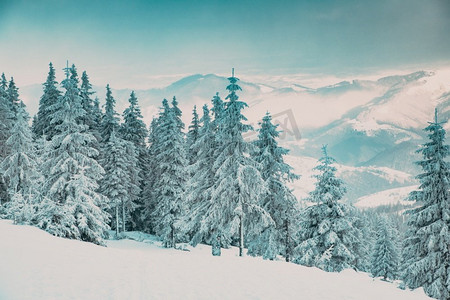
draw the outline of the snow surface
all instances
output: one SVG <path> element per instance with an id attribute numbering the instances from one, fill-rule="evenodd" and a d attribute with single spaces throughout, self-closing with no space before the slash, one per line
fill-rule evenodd
<path id="1" fill-rule="evenodd" d="M 416 185 L 410 186 L 390 189 L 369 195 L 359 198 L 354 205 L 359 208 L 363 209 L 370 208 L 374 208 L 379 206 L 396 205 L 398 204 L 406 206 L 412 205 L 411 201 L 406 200 L 410 192 L 417 190 L 418 186 Z"/>
<path id="2" fill-rule="evenodd" d="M 151 236 L 136 232 L 131 237 L 138 238 L 144 242 L 130 240 L 108 241 L 108 248 L 82 242 L 54 237 L 45 232 L 31 226 L 15 226 L 8 220 L 0 220 L 0 235 L 2 239 L 0 250 L 0 299 L 10 300 L 69 299 L 97 300 L 106 299 L 285 299 L 427 299 L 422 290 L 408 291 L 399 290 L 394 284 L 371 278 L 366 274 L 348 270 L 338 273 L 327 273 L 315 268 L 310 268 L 280 261 L 265 261 L 259 258 L 247 257 L 243 258 L 237 257 L 237 249 L 224 250 L 222 257 L 211 257 L 209 246 L 200 246 L 190 251 L 184 251 L 161 248 L 159 243 Z"/>

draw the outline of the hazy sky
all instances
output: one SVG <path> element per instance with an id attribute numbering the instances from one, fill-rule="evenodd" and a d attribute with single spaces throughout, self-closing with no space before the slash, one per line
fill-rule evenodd
<path id="1" fill-rule="evenodd" d="M 398 0 L 286 1 L 280 0 L 238 1 L 232 0 L 210 1 L 122 1 L 0 0 L 0 71 L 15 77 L 19 85 L 44 82 L 46 76 L 48 62 L 52 61 L 58 70 L 60 79 L 66 58 L 81 70 L 87 70 L 94 83 L 103 84 L 108 82 L 117 87 L 146 87 L 155 76 L 201 73 L 227 73 L 234 66 L 240 74 L 325 73 L 330 74 L 364 73 L 385 68 L 393 69 L 412 65 L 424 67 L 450 61 L 450 0 Z"/>

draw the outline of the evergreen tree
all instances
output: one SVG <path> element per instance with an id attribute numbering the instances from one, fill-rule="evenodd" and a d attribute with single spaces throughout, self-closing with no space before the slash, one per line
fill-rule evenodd
<path id="1" fill-rule="evenodd" d="M 229 246 L 233 238 L 237 238 L 239 242 L 240 256 L 243 256 L 244 240 L 245 235 L 251 235 L 256 232 L 260 232 L 273 222 L 267 212 L 259 206 L 260 198 L 265 191 L 265 184 L 258 169 L 258 165 L 249 155 L 255 147 L 243 139 L 242 134 L 253 128 L 243 123 L 246 119 L 241 112 L 247 105 L 245 102 L 239 101 L 236 92 L 242 89 L 236 84 L 238 79 L 233 76 L 229 78 L 230 83 L 227 87 L 229 93 L 223 114 L 217 121 L 216 145 L 220 145 L 216 150 L 213 168 L 215 175 L 215 181 L 208 207 L 204 216 L 201 221 L 201 227 L 197 234 L 204 237 L 203 239 L 211 241 L 213 255 L 220 255 L 220 246 Z"/>
<path id="2" fill-rule="evenodd" d="M 73 63 L 70 69 L 70 78 L 73 82 L 76 88 L 78 89 L 79 85 L 79 81 L 78 74 L 76 67 Z M 78 92 L 80 92 L 79 89 Z"/>
<path id="3" fill-rule="evenodd" d="M 172 109 L 174 112 L 177 124 L 177 125 L 181 131 L 182 130 L 185 128 L 185 124 L 183 123 L 181 119 L 182 113 L 181 109 L 178 106 L 178 102 L 175 96 L 174 96 L 172 100 Z"/>
<path id="4" fill-rule="evenodd" d="M 102 178 L 104 170 L 97 162 L 98 151 L 90 145 L 94 144 L 95 138 L 88 130 L 87 125 L 81 124 L 80 120 L 86 113 L 83 108 L 75 80 L 69 78 L 70 71 L 66 70 L 66 79 L 61 83 L 66 91 L 53 107 L 55 112 L 50 124 L 56 124 L 57 135 L 53 136 L 51 143 L 47 147 L 45 161 L 43 165 L 46 181 L 44 185 L 45 194 L 40 204 L 38 218 L 40 227 L 57 236 L 87 241 L 103 245 L 103 239 L 106 235 L 108 228 L 107 224 L 109 216 L 104 210 L 106 206 L 106 198 L 97 192 L 98 186 L 96 181 Z"/>
<path id="5" fill-rule="evenodd" d="M 142 212 L 144 205 L 140 196 L 144 188 L 144 181 L 143 179 L 148 171 L 148 155 L 145 141 L 148 135 L 148 132 L 142 116 L 137 97 L 132 90 L 129 100 L 130 105 L 123 113 L 123 119 L 124 121 L 120 129 L 121 136 L 126 140 L 132 143 L 136 152 L 135 156 L 139 159 L 136 168 L 138 176 L 135 179 L 134 185 L 138 188 L 135 192 L 135 196 L 132 197 L 136 199 L 137 208 L 134 211 L 132 218 L 133 229 L 143 229 L 142 218 Z"/>
<path id="6" fill-rule="evenodd" d="M 261 166 L 261 174 L 268 187 L 267 193 L 262 199 L 261 205 L 270 215 L 274 221 L 274 225 L 266 229 L 262 234 L 257 236 L 248 251 L 254 255 L 261 255 L 265 258 L 269 259 L 273 259 L 279 254 L 284 255 L 288 262 L 292 255 L 293 237 L 295 222 L 298 211 L 296 198 L 286 184 L 287 182 L 300 178 L 292 172 L 293 168 L 284 162 L 283 156 L 288 154 L 288 150 L 279 146 L 276 140 L 280 133 L 277 129 L 277 125 L 272 124 L 272 118 L 268 112 L 263 118 L 259 131 L 258 138 L 255 142 L 257 150 L 253 157 Z"/>
<path id="7" fill-rule="evenodd" d="M 136 192 L 139 188 L 133 180 L 134 179 L 129 172 L 135 172 L 137 165 L 137 161 L 136 152 L 132 143 L 124 140 L 118 136 L 113 132 L 106 147 L 105 155 L 101 164 L 104 165 L 105 173 L 100 186 L 101 193 L 109 199 L 109 206 L 112 211 L 113 223 L 116 232 L 117 237 L 120 231 L 125 232 L 128 216 L 135 208 Z"/>
<path id="8" fill-rule="evenodd" d="M 51 119 L 52 121 L 54 111 L 53 109 L 61 94 L 61 93 L 57 88 L 57 82 L 55 79 L 55 70 L 51 62 L 49 65 L 49 71 L 46 82 L 43 84 L 44 88 L 44 93 L 41 97 L 39 103 L 39 107 L 37 115 L 37 119 L 33 127 L 33 132 L 37 138 L 38 138 L 44 135 L 46 136 L 47 140 L 51 140 L 56 133 L 55 128 L 55 124 L 51 125 Z"/>
<path id="9" fill-rule="evenodd" d="M 372 251 L 371 264 L 371 272 L 374 277 L 383 277 L 384 281 L 388 279 L 393 280 L 397 278 L 399 259 L 397 244 L 398 235 L 392 223 L 385 217 L 379 219 L 379 223 L 377 229 L 377 235 L 374 247 Z"/>
<path id="10" fill-rule="evenodd" d="M 212 108 L 211 110 L 214 117 L 214 120 L 212 121 L 213 125 L 213 128 L 217 129 L 219 123 L 224 114 L 225 106 L 223 100 L 220 98 L 219 93 L 215 93 L 217 94 L 212 98 L 211 103 L 212 101 Z"/>
<path id="11" fill-rule="evenodd" d="M 8 86 L 7 93 L 7 97 L 11 110 L 13 114 L 14 122 L 16 119 L 20 109 L 24 107 L 24 105 L 20 99 L 19 100 L 19 95 L 18 88 L 17 88 L 13 78 L 12 76 Z"/>
<path id="12" fill-rule="evenodd" d="M 15 223 L 25 223 L 29 222 L 31 217 L 29 213 L 24 214 L 25 210 L 30 211 L 33 204 L 33 200 L 36 192 L 35 190 L 37 181 L 39 176 L 36 171 L 36 163 L 35 150 L 33 146 L 31 130 L 28 125 L 28 115 L 23 107 L 19 107 L 12 133 L 6 142 L 10 152 L 0 164 L 0 171 L 6 179 L 8 186 L 8 193 L 12 201 L 8 203 L 7 211 L 9 209 L 8 217 L 14 219 Z"/>
<path id="13" fill-rule="evenodd" d="M 11 109 L 10 103 L 9 103 L 7 91 L 8 87 L 8 83 L 6 80 L 4 73 L 3 72 L 1 76 L 0 87 L 0 162 L 4 160 L 4 159 L 9 153 L 6 143 L 12 131 L 14 115 Z M 0 173 L 0 204 L 7 202 L 9 197 L 7 191 L 6 183 L 1 172 Z"/>
<path id="14" fill-rule="evenodd" d="M 183 217 L 180 223 L 183 231 L 190 239 L 191 244 L 195 246 L 201 242 L 211 242 L 207 233 L 200 230 L 202 219 L 205 215 L 208 208 L 209 208 L 212 190 L 214 183 L 214 171 L 212 167 L 214 163 L 214 152 L 215 138 L 208 107 L 204 104 L 203 109 L 203 115 L 200 121 L 202 125 L 199 129 L 197 141 L 191 147 L 193 153 L 196 153 L 196 157 L 193 159 L 194 163 L 189 166 L 188 170 L 192 175 L 188 181 L 186 195 L 187 206 L 189 209 Z"/>
<path id="15" fill-rule="evenodd" d="M 81 81 L 80 92 L 81 102 L 82 106 L 86 113 L 81 119 L 81 123 L 88 126 L 89 131 L 95 136 L 98 141 L 100 141 L 99 122 L 95 119 L 99 116 L 96 116 L 97 111 L 95 111 L 94 102 L 91 97 L 95 93 L 92 89 L 92 87 L 87 74 L 85 70 L 82 74 Z M 95 146 L 98 148 L 98 145 Z"/>
<path id="16" fill-rule="evenodd" d="M 407 218 L 408 229 L 404 246 L 403 258 L 405 265 L 403 280 L 411 288 L 423 287 L 427 295 L 439 299 L 450 299 L 450 232 L 449 228 L 450 222 L 450 166 L 447 160 L 450 150 L 449 146 L 445 142 L 445 131 L 438 119 L 436 110 L 434 122 L 430 122 L 425 129 L 430 140 L 417 151 L 423 155 L 423 161 L 416 162 L 425 171 L 416 177 L 420 180 L 419 190 L 410 193 L 410 199 L 417 202 L 419 206 L 407 212 Z"/>
<path id="17" fill-rule="evenodd" d="M 344 195 L 346 190 L 341 179 L 336 178 L 336 169 L 332 164 L 336 161 L 328 155 L 326 146 L 323 147 L 323 157 L 319 160 L 320 164 L 315 169 L 320 173 L 316 176 L 317 180 L 315 190 L 310 193 L 310 201 L 316 204 L 305 209 L 301 218 L 299 236 L 299 244 L 295 249 L 295 257 L 294 262 L 308 266 L 315 266 L 329 272 L 339 272 L 344 269 L 349 268 L 357 268 L 360 253 L 361 233 L 359 229 L 355 227 L 355 220 L 352 216 L 351 212 L 352 208 L 340 202 Z"/>
<path id="18" fill-rule="evenodd" d="M 164 98 L 163 105 L 163 111 L 158 122 L 157 131 L 158 136 L 155 154 L 155 163 L 153 171 L 157 176 L 154 183 L 152 192 L 155 205 L 152 214 L 153 228 L 155 232 L 162 240 L 165 247 L 174 247 L 179 233 L 176 224 L 184 210 L 184 195 L 185 181 L 187 176 L 186 171 L 186 156 L 184 142 L 184 136 L 180 125 L 182 122 L 176 109 L 170 107 Z"/>
<path id="19" fill-rule="evenodd" d="M 159 122 L 162 117 L 164 108 L 160 108 L 159 117 L 153 119 L 149 128 L 149 139 L 148 137 L 149 146 L 147 152 L 147 169 L 152 172 L 143 176 L 144 185 L 142 193 L 142 201 L 143 207 L 141 216 L 144 228 L 147 231 L 154 234 L 152 215 L 156 204 L 153 193 L 156 180 L 159 176 L 158 171 L 156 167 L 157 163 L 156 159 L 157 149 L 158 144 L 159 146 L 158 138 L 160 137 L 158 134 L 158 126 Z"/>
<path id="20" fill-rule="evenodd" d="M 100 102 L 98 98 L 99 97 L 95 97 L 93 104 L 92 111 L 94 123 L 96 124 L 97 130 L 99 133 L 100 134 L 102 118 L 103 116 L 100 106 Z M 100 141 L 101 139 L 102 138 L 97 139 Z"/>
<path id="21" fill-rule="evenodd" d="M 111 135 L 113 131 L 119 131 L 119 120 L 117 112 L 115 110 L 115 104 L 116 102 L 112 95 L 112 92 L 110 88 L 109 83 L 106 87 L 106 95 L 105 112 L 102 118 L 101 127 L 100 131 L 102 139 L 102 143 L 104 146 L 108 142 Z"/>
<path id="22" fill-rule="evenodd" d="M 199 118 L 197 113 L 196 106 L 194 106 L 193 112 L 193 116 L 191 124 L 189 126 L 186 141 L 187 146 L 188 160 L 190 165 L 194 163 L 197 155 L 195 150 L 194 150 L 193 146 L 197 141 L 199 137 L 199 129 L 200 127 L 199 122 Z"/>

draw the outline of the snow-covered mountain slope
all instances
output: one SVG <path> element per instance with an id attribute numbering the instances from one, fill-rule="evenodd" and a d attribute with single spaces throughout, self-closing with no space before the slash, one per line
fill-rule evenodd
<path id="1" fill-rule="evenodd" d="M 413 205 L 413 202 L 406 200 L 410 192 L 415 190 L 419 187 L 415 185 L 398 188 L 390 189 L 379 192 L 359 198 L 354 205 L 359 208 L 365 209 L 369 208 L 373 208 L 383 206 L 398 206 L 407 207 Z"/>
<path id="2" fill-rule="evenodd" d="M 259 258 L 245 257 L 238 257 L 236 249 L 225 250 L 222 257 L 211 257 L 209 246 L 200 246 L 188 252 L 161 248 L 158 242 L 145 236 L 147 242 L 138 242 L 130 240 L 109 241 L 107 248 L 83 242 L 53 237 L 45 232 L 33 227 L 12 225 L 10 221 L 0 219 L 0 235 L 2 239 L 0 250 L 0 299 L 16 300 L 67 299 L 99 300 L 106 299 L 291 299 L 368 299 L 406 299 L 430 299 L 424 295 L 422 288 L 412 291 L 398 289 L 394 284 L 371 278 L 366 274 L 348 270 L 338 273 L 327 273 L 315 268 L 310 268 L 280 261 L 265 261 Z"/>
<path id="3" fill-rule="evenodd" d="M 250 105 L 243 113 L 248 117 L 250 123 L 256 127 L 258 122 L 268 110 L 272 113 L 274 121 L 279 124 L 284 133 L 281 137 L 281 144 L 291 150 L 291 154 L 302 160 L 309 160 L 320 157 L 320 147 L 324 144 L 328 144 L 329 152 L 341 165 L 353 167 L 342 173 L 349 188 L 348 198 L 353 201 L 363 196 L 389 189 L 416 184 L 413 177 L 420 171 L 414 163 L 421 158 L 415 151 L 425 140 L 425 135 L 422 130 L 433 118 L 435 106 L 440 110 L 440 120 L 447 120 L 450 115 L 450 68 L 442 67 L 441 69 L 403 73 L 396 73 L 378 78 L 374 76 L 357 79 L 348 78 L 343 80 L 332 77 L 315 78 L 302 75 L 240 77 L 242 90 L 238 96 Z M 147 125 L 157 112 L 162 99 L 177 96 L 182 110 L 184 122 L 190 123 L 193 104 L 199 106 L 209 102 L 216 92 L 225 98 L 228 81 L 226 77 L 210 74 L 187 76 L 163 88 L 157 88 L 136 91 Z M 20 88 L 20 93 L 32 114 L 36 112 L 38 100 L 43 89 L 38 85 Z M 406 181 L 398 180 L 391 181 L 379 178 L 384 176 L 376 175 L 368 169 L 372 167 L 384 169 L 391 173 L 397 170 L 408 174 L 410 179 Z M 311 171 L 301 167 L 297 171 L 303 177 L 295 185 L 297 195 L 304 197 L 311 186 L 311 180 L 306 179 Z M 117 111 L 122 112 L 128 104 L 127 100 L 131 90 L 113 90 L 113 94 L 117 101 Z M 105 97 L 105 87 L 94 86 L 98 96 L 102 101 Z M 247 135 L 248 140 L 257 137 L 254 133 Z M 450 130 L 450 124 L 446 123 L 445 127 Z"/>

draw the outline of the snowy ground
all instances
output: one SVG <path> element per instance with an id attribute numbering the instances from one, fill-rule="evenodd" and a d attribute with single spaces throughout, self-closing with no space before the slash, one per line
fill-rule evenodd
<path id="1" fill-rule="evenodd" d="M 34 227 L 12 225 L 10 221 L 0 219 L 0 299 L 10 300 L 41 299 L 96 299 L 235 299 L 397 299 L 428 299 L 421 289 L 412 292 L 400 290 L 394 284 L 372 279 L 366 274 L 348 270 L 338 273 L 328 273 L 318 270 L 280 261 L 272 262 L 250 257 L 239 258 L 236 249 L 225 250 L 222 257 L 212 257 L 208 246 L 199 246 L 189 252 L 162 248 L 150 237 L 142 235 L 143 243 L 131 240 L 109 241 L 107 248 L 77 241 L 56 238 Z"/>

